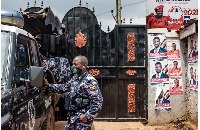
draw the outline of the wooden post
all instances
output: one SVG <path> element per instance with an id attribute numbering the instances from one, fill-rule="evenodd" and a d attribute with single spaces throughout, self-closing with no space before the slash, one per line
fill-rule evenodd
<path id="1" fill-rule="evenodd" d="M 121 0 L 118 0 L 118 24 L 121 24 Z"/>
<path id="2" fill-rule="evenodd" d="M 118 0 L 116 0 L 116 21 L 118 25 Z"/>

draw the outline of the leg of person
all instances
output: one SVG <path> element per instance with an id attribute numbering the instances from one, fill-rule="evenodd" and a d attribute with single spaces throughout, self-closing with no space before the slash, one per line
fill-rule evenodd
<path id="1" fill-rule="evenodd" d="M 74 130 L 91 130 L 91 126 L 88 126 L 76 125 Z"/>
<path id="2" fill-rule="evenodd" d="M 83 122 L 77 121 L 74 125 L 74 130 L 91 130 L 91 124 L 92 126 L 91 122 Z"/>

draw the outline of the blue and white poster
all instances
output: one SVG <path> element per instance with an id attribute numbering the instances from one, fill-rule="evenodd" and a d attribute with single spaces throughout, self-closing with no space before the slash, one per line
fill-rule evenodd
<path id="1" fill-rule="evenodd" d="M 150 59 L 150 75 L 151 85 L 162 84 L 169 84 L 168 68 L 168 60 L 166 59 Z"/>
<path id="2" fill-rule="evenodd" d="M 149 59 L 167 59 L 167 45 L 166 38 L 164 34 L 148 34 L 148 38 L 149 52 Z"/>
<path id="3" fill-rule="evenodd" d="M 155 86 L 156 88 L 156 93 L 155 106 L 155 110 L 164 110 L 171 109 L 170 99 L 169 84 L 160 84 Z"/>

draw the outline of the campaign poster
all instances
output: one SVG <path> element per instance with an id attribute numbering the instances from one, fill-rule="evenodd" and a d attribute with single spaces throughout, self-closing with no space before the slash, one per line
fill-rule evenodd
<path id="1" fill-rule="evenodd" d="M 178 40 L 167 40 L 167 58 L 170 59 L 181 59 L 180 56 L 180 41 Z"/>
<path id="2" fill-rule="evenodd" d="M 167 59 L 167 45 L 166 38 L 164 34 L 148 34 L 149 51 L 149 59 Z"/>
<path id="3" fill-rule="evenodd" d="M 170 78 L 169 81 L 170 91 L 170 95 L 182 95 L 183 94 L 182 79 L 183 78 Z"/>
<path id="4" fill-rule="evenodd" d="M 190 91 L 193 91 L 198 92 L 198 64 L 196 63 L 192 64 L 189 64 L 188 67 L 189 67 L 188 70 L 188 75 L 189 81 Z"/>
<path id="5" fill-rule="evenodd" d="M 168 64 L 167 59 L 151 59 L 150 62 L 150 75 L 151 85 L 162 84 L 169 84 L 168 68 Z"/>
<path id="6" fill-rule="evenodd" d="M 168 66 L 168 72 L 169 78 L 182 78 L 181 64 L 181 60 L 168 60 L 168 64 L 169 68 Z"/>
<path id="7" fill-rule="evenodd" d="M 158 84 L 160 85 L 156 85 L 156 93 L 155 106 L 155 110 L 164 110 L 171 109 L 170 99 L 169 84 Z"/>
<path id="8" fill-rule="evenodd" d="M 198 64 L 198 34 L 195 34 L 193 40 L 194 38 L 195 43 L 195 47 L 196 57 L 196 61 Z"/>
<path id="9" fill-rule="evenodd" d="M 146 21 L 147 27 L 148 29 L 153 28 L 166 28 L 169 30 L 175 30 L 180 29 L 180 27 L 184 25 L 191 19 L 198 18 L 198 0 L 147 0 L 146 5 L 147 5 L 146 10 L 147 11 L 146 16 Z"/>
<path id="10" fill-rule="evenodd" d="M 195 64 L 197 64 L 196 67 L 195 73 L 196 81 L 196 88 L 193 90 L 196 92 L 198 92 L 198 63 Z"/>
<path id="11" fill-rule="evenodd" d="M 195 37 L 191 38 L 193 37 L 188 37 L 188 61 L 189 65 L 191 63 L 196 63 L 198 59 L 197 56 L 198 58 L 198 36 L 197 38 Z"/>

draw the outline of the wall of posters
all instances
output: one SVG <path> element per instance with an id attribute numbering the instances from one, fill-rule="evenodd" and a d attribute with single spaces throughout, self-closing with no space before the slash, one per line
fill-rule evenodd
<path id="1" fill-rule="evenodd" d="M 164 34 L 148 34 L 148 38 L 149 50 L 149 59 L 167 59 L 167 45 L 166 38 Z"/>
<path id="2" fill-rule="evenodd" d="M 151 87 L 155 87 L 156 91 L 155 104 L 155 110 L 162 110 L 171 109 L 170 99 L 170 95 L 183 95 L 182 76 L 181 62 L 180 49 L 180 40 L 177 39 L 179 38 L 173 38 L 165 37 L 165 34 L 160 33 L 160 34 L 156 33 L 154 34 L 148 34 L 148 43 L 150 69 L 150 79 Z"/>
<path id="3" fill-rule="evenodd" d="M 162 84 L 169 84 L 169 77 L 167 71 L 168 73 L 168 66 L 167 59 L 151 59 L 150 62 L 150 73 L 151 85 Z"/>
<path id="4" fill-rule="evenodd" d="M 160 85 L 156 85 L 156 93 L 155 106 L 155 110 L 162 110 L 171 109 L 170 100 L 169 84 L 158 84 Z"/>
<path id="5" fill-rule="evenodd" d="M 183 94 L 182 79 L 183 78 L 171 78 L 169 79 L 170 91 L 170 95 L 182 95 Z"/>
<path id="6" fill-rule="evenodd" d="M 196 34 L 190 37 L 188 37 L 188 74 L 190 89 L 190 91 L 193 91 L 198 92 L 198 35 Z"/>
<path id="7" fill-rule="evenodd" d="M 147 0 L 147 4 L 146 2 L 147 8 L 146 19 L 147 27 L 150 28 L 167 28 L 170 30 L 176 30 L 187 23 L 190 19 L 198 18 L 198 0 Z"/>

